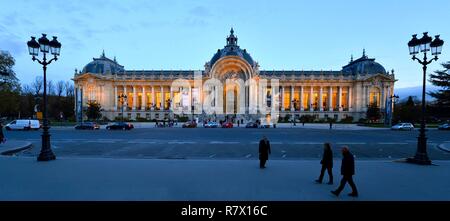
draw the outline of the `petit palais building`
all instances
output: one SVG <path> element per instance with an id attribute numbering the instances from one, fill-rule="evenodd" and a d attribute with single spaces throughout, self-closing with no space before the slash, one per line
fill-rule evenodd
<path id="1" fill-rule="evenodd" d="M 260 70 L 258 64 L 246 49 L 240 49 L 237 38 L 232 28 L 230 34 L 226 39 L 226 45 L 215 53 L 210 60 L 206 62 L 204 70 L 128 70 L 114 59 L 106 58 L 104 51 L 99 58 L 95 58 L 80 71 L 75 70 L 74 80 L 76 92 L 76 112 L 80 118 L 84 110 L 89 102 L 98 102 L 102 108 L 102 115 L 111 120 L 122 118 L 133 120 L 154 120 L 175 119 L 181 117 L 199 120 L 241 120 L 246 122 L 261 119 L 298 119 L 303 115 L 309 115 L 319 120 L 333 118 L 338 121 L 350 117 L 355 121 L 366 117 L 366 112 L 369 105 L 375 105 L 379 107 L 383 117 L 390 113 L 392 106 L 390 98 L 394 90 L 395 77 L 393 71 L 390 73 L 373 58 L 369 58 L 365 53 L 358 59 L 351 59 L 340 71 L 268 70 Z"/>

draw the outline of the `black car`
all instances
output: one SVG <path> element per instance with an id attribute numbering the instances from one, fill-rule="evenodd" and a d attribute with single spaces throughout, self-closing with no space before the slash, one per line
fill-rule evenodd
<path id="1" fill-rule="evenodd" d="M 106 126 L 106 129 L 109 130 L 130 130 L 134 128 L 134 127 L 131 123 L 117 122 Z"/>
<path id="2" fill-rule="evenodd" d="M 75 126 L 75 129 L 80 130 L 96 130 L 100 129 L 100 127 L 97 123 L 93 122 L 83 122 Z"/>
<path id="3" fill-rule="evenodd" d="M 258 128 L 258 124 L 254 122 L 250 122 L 248 123 L 247 123 L 245 127 L 248 128 Z"/>

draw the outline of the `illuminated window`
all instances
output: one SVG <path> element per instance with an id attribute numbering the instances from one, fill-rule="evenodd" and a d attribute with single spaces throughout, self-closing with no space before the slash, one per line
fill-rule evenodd
<path id="1" fill-rule="evenodd" d="M 290 96 L 290 90 L 288 86 L 286 89 L 285 87 L 284 96 L 284 101 L 283 105 L 286 110 L 290 108 L 290 104 L 292 100 Z"/>
<path id="2" fill-rule="evenodd" d="M 369 96 L 369 101 L 370 103 L 368 104 L 375 104 L 378 108 L 380 105 L 380 89 L 379 89 L 375 87 L 371 88 Z"/>

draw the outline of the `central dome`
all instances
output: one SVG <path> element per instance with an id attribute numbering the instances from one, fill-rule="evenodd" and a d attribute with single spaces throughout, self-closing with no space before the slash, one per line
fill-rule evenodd
<path id="1" fill-rule="evenodd" d="M 253 67 L 255 64 L 254 60 L 252 58 L 248 52 L 244 48 L 243 50 L 239 47 L 237 43 L 238 39 L 234 34 L 234 32 L 233 27 L 230 32 L 230 34 L 227 38 L 227 44 L 223 49 L 219 49 L 209 62 L 209 66 L 211 67 L 220 59 L 227 56 L 238 56 L 242 58 L 246 61 Z"/>

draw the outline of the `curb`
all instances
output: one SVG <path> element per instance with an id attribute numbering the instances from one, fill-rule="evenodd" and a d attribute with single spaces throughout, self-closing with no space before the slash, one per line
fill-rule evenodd
<path id="1" fill-rule="evenodd" d="M 450 149 L 445 147 L 444 148 L 444 144 L 439 144 L 437 147 L 441 150 L 446 152 L 450 152 Z"/>
<path id="2" fill-rule="evenodd" d="M 30 149 L 32 147 L 32 143 L 30 142 L 25 143 L 23 146 L 22 146 L 15 148 L 9 149 L 1 152 L 0 155 L 8 155 L 10 156 L 16 153 L 20 152 L 24 150 Z"/>

